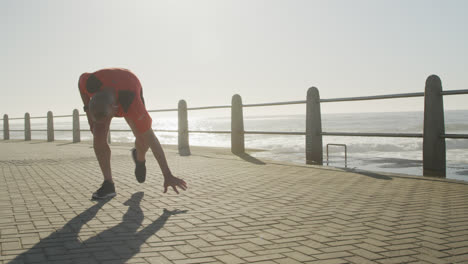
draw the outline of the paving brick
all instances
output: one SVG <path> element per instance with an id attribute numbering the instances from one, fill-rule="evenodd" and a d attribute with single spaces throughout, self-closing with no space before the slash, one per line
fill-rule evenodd
<path id="1" fill-rule="evenodd" d="M 361 244 L 356 244 L 356 248 L 357 247 L 373 252 L 377 253 L 382 252 L 387 250 L 383 248 L 378 246 L 373 245 L 366 243 L 359 243 Z"/>
<path id="2" fill-rule="evenodd" d="M 316 254 L 312 255 L 312 257 L 323 260 L 329 259 L 340 258 L 352 256 L 352 254 L 348 252 L 334 252 L 332 253 L 328 253 Z"/>
<path id="3" fill-rule="evenodd" d="M 311 255 L 323 253 L 323 252 L 317 250 L 310 247 L 304 246 L 294 246 L 289 248 L 295 251 L 300 252 L 307 255 Z M 324 250 L 323 248 L 322 250 Z"/>
<path id="4" fill-rule="evenodd" d="M 226 251 L 222 250 L 224 251 L 209 251 L 205 252 L 193 253 L 187 254 L 188 257 L 192 259 L 193 258 L 200 258 L 213 257 L 222 255 L 226 255 Z"/>
<path id="5" fill-rule="evenodd" d="M 327 247 L 320 250 L 327 253 L 334 252 L 348 251 L 351 250 L 356 249 L 356 247 L 351 245 L 347 245 L 345 246 L 341 246 Z"/>
<path id="6" fill-rule="evenodd" d="M 348 261 L 340 258 L 341 259 L 331 259 L 321 260 L 305 262 L 305 263 L 310 264 L 341 264 L 348 263 Z"/>
<path id="7" fill-rule="evenodd" d="M 237 264 L 244 263 L 245 261 L 233 255 L 229 254 L 227 255 L 216 256 L 216 258 L 224 263 L 229 264 Z"/>
<path id="8" fill-rule="evenodd" d="M 455 248 L 447 250 L 446 250 L 443 252 L 451 255 L 457 255 L 468 254 L 468 247 L 464 247 L 460 248 Z"/>
<path id="9" fill-rule="evenodd" d="M 402 257 L 389 258 L 378 260 L 379 263 L 386 264 L 407 263 L 418 260 L 412 257 L 406 256 L 404 256 Z"/>
<path id="10" fill-rule="evenodd" d="M 1 242 L 1 247 L 2 251 L 15 250 L 17 250 L 22 248 L 19 242 L 3 242 L 2 244 Z"/>
<path id="11" fill-rule="evenodd" d="M 164 251 L 160 253 L 165 256 L 167 259 L 172 260 L 186 259 L 188 257 L 178 251 L 174 250 L 175 251 Z"/>
<path id="12" fill-rule="evenodd" d="M 449 263 L 462 263 L 467 262 L 468 258 L 468 254 L 463 254 L 465 255 L 457 255 L 444 258 L 444 260 L 448 262 Z"/>
<path id="13" fill-rule="evenodd" d="M 377 262 L 369 260 L 359 256 L 352 256 L 354 257 L 349 257 L 345 258 L 345 260 L 351 263 L 360 264 L 373 264 L 377 263 Z"/>
<path id="14" fill-rule="evenodd" d="M 411 249 L 420 247 L 416 244 L 397 244 L 399 245 L 394 245 L 385 247 L 386 249 L 391 250 L 398 250 Z"/>
<path id="15" fill-rule="evenodd" d="M 442 264 L 447 263 L 447 261 L 441 258 L 440 258 L 433 256 L 422 254 L 417 255 L 411 256 L 422 261 L 426 263 Z"/>
<path id="16" fill-rule="evenodd" d="M 357 255 L 365 258 L 371 260 L 381 259 L 382 257 L 382 255 L 374 253 L 364 249 L 357 249 L 355 250 L 349 251 L 355 255 Z"/>
<path id="17" fill-rule="evenodd" d="M 255 256 L 255 254 L 251 252 L 241 248 L 235 248 L 237 249 L 232 249 L 226 250 L 230 253 L 238 257 L 244 258 L 247 257 Z"/>
<path id="18" fill-rule="evenodd" d="M 452 248 L 468 247 L 468 239 L 468 235 L 466 238 L 467 240 L 463 241 L 456 242 L 450 243 L 445 244 L 445 246 Z"/>
<path id="19" fill-rule="evenodd" d="M 406 256 L 410 256 L 420 254 L 418 251 L 420 249 L 416 249 L 412 250 L 399 250 L 391 251 L 381 252 L 380 254 L 386 257 L 395 257 Z"/>
<path id="20" fill-rule="evenodd" d="M 191 253 L 195 253 L 200 251 L 195 247 L 190 245 L 180 245 L 178 246 L 174 246 L 175 249 L 180 252 L 184 254 Z"/>
<path id="21" fill-rule="evenodd" d="M 206 257 L 208 258 L 198 258 L 179 260 L 175 260 L 172 262 L 170 263 L 179 264 L 190 264 L 213 263 L 211 262 L 216 263 L 219 261 L 214 258 L 210 257 Z M 154 262 L 149 262 L 152 263 Z"/>
<path id="22" fill-rule="evenodd" d="M 450 248 L 444 245 L 436 244 L 430 242 L 422 241 L 417 243 L 419 246 L 431 249 L 438 251 L 440 251 L 445 250 Z"/>
<path id="23" fill-rule="evenodd" d="M 282 253 L 294 252 L 292 251 L 295 251 L 290 248 L 278 248 L 278 249 L 260 250 L 255 252 L 256 255 L 263 255 L 274 254 L 276 253 L 286 255 Z M 300 253 L 299 251 L 298 253 Z"/>
<path id="24" fill-rule="evenodd" d="M 286 256 L 295 260 L 302 262 L 308 261 L 315 260 L 315 258 L 308 255 L 302 254 L 304 253 L 296 252 L 289 252 L 287 253 L 282 253 L 282 255 Z"/>
<path id="25" fill-rule="evenodd" d="M 248 257 L 244 259 L 248 262 L 258 262 L 268 260 L 272 260 L 284 258 L 286 256 L 279 254 L 269 254 L 271 255 L 266 255 L 260 256 Z"/>

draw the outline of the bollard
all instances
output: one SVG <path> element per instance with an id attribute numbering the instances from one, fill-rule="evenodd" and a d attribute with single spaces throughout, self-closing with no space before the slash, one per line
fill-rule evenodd
<path id="1" fill-rule="evenodd" d="M 54 141 L 54 128 L 53 119 L 53 115 L 52 111 L 48 111 L 47 116 L 47 141 L 50 142 Z"/>
<path id="2" fill-rule="evenodd" d="M 30 115 L 29 113 L 25 113 L 24 122 L 24 131 L 25 141 L 30 141 L 31 139 L 31 128 L 30 119 Z"/>
<path id="3" fill-rule="evenodd" d="M 73 112 L 73 143 L 76 143 L 81 141 L 80 138 L 80 128 L 79 111 L 76 109 L 74 109 Z"/>
<path id="4" fill-rule="evenodd" d="M 444 113 L 441 79 L 436 75 L 432 75 L 427 78 L 425 87 L 424 120 L 423 145 L 423 175 L 425 176 L 446 178 L 446 149 L 445 138 L 441 136 L 445 134 Z"/>
<path id="5" fill-rule="evenodd" d="M 316 87 L 312 87 L 307 90 L 306 111 L 306 164 L 323 165 L 323 154 L 322 135 L 321 120 L 320 99 L 319 92 Z"/>
<path id="6" fill-rule="evenodd" d="M 9 134 L 9 121 L 8 116 L 6 113 L 3 118 L 3 136 L 4 140 L 8 140 L 10 139 Z"/>
<path id="7" fill-rule="evenodd" d="M 245 153 L 244 132 L 243 115 L 242 102 L 241 95 L 236 94 L 232 97 L 231 114 L 231 150 L 233 154 L 241 154 Z"/>
<path id="8" fill-rule="evenodd" d="M 179 155 L 183 156 L 187 156 L 191 154 L 189 144 L 188 122 L 187 111 L 187 105 L 185 100 L 180 100 L 178 104 L 178 145 Z"/>

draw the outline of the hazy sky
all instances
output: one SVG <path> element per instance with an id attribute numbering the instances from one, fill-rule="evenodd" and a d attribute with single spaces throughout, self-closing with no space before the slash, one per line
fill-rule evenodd
<path id="1" fill-rule="evenodd" d="M 10 117 L 23 116 L 26 111 L 34 116 L 43 115 L 50 109 L 57 114 L 70 114 L 74 108 L 81 109 L 82 105 L 77 86 L 78 77 L 84 72 L 90 72 L 107 67 L 121 67 L 131 69 L 141 80 L 148 109 L 175 108 L 179 99 L 186 99 L 189 106 L 229 105 L 233 94 L 241 94 L 244 103 L 253 103 L 304 100 L 309 86 L 319 87 L 321 98 L 423 92 L 425 80 L 430 74 L 440 75 L 445 90 L 468 89 L 468 1 L 392 0 L 385 1 L 373 0 L 362 1 L 354 0 L 333 1 L 259 0 L 234 1 L 214 0 L 180 1 L 66 0 L 47 1 L 0 0 L 0 53 L 1 81 L 0 114 L 8 113 Z M 322 112 L 397 111 L 423 110 L 423 98 L 353 103 L 336 103 L 323 106 Z M 304 106 L 251 109 L 248 113 L 266 113 L 270 114 L 303 113 Z M 446 109 L 468 109 L 468 96 L 444 97 Z"/>

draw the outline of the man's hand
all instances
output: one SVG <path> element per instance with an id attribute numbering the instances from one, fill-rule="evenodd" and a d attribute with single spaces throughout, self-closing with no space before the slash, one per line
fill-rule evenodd
<path id="1" fill-rule="evenodd" d="M 177 187 L 179 187 L 183 190 L 185 191 L 187 189 L 187 185 L 185 181 L 176 177 L 172 175 L 168 175 L 170 176 L 165 177 L 164 182 L 164 193 L 166 193 L 169 186 L 171 186 L 176 193 L 179 194 L 179 192 L 177 189 Z"/>

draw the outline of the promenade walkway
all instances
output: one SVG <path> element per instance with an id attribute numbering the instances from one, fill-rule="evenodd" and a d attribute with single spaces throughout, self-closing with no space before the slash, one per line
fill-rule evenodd
<path id="1" fill-rule="evenodd" d="M 1 263 L 263 263 L 468 263 L 468 185 L 460 182 L 372 173 L 359 173 L 330 168 L 262 161 L 247 155 L 240 157 L 232 155 L 227 150 L 210 148 L 193 148 L 191 157 L 180 157 L 174 147 L 164 147 L 173 173 L 187 181 L 189 189 L 179 195 L 162 193 L 162 176 L 155 160 L 147 156 L 148 176 L 144 184 L 138 184 L 133 175 L 134 164 L 130 157 L 130 144 L 112 144 L 112 167 L 118 195 L 109 201 L 99 202 L 89 200 L 91 195 L 100 185 L 102 177 L 90 143 L 79 143 L 31 141 L 0 141 L 0 225 Z"/>

